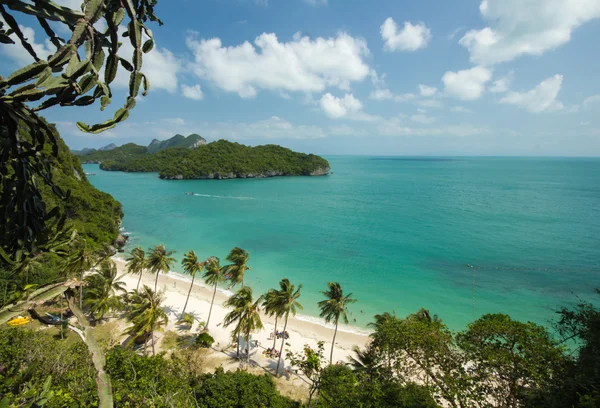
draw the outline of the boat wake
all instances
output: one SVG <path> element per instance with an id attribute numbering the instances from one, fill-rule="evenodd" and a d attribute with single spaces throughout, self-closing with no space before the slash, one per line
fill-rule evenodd
<path id="1" fill-rule="evenodd" d="M 253 197 L 235 196 L 227 196 L 211 195 L 194 193 L 193 195 L 196 196 L 210 198 L 227 199 L 246 200 L 254 200 L 254 198 Z"/>

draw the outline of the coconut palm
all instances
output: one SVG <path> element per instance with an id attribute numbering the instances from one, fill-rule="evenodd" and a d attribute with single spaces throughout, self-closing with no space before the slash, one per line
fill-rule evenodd
<path id="1" fill-rule="evenodd" d="M 279 369 L 281 361 L 285 336 L 288 320 L 290 313 L 295 316 L 298 309 L 302 310 L 303 306 L 296 300 L 300 297 L 302 285 L 300 284 L 296 290 L 295 287 L 288 279 L 282 279 L 280 282 L 280 289 L 277 293 L 278 300 L 277 304 L 279 307 L 279 312 L 285 319 L 284 327 L 276 373 L 279 377 Z"/>
<path id="2" fill-rule="evenodd" d="M 146 285 L 143 285 L 139 291 L 135 291 L 130 295 L 131 301 L 127 315 L 128 320 L 134 324 L 127 330 L 127 334 L 131 335 L 129 342 L 130 343 L 136 338 L 143 335 L 145 339 L 144 346 L 145 353 L 148 335 L 152 338 L 152 348 L 153 354 L 155 353 L 154 332 L 168 323 L 168 317 L 164 310 L 161 308 L 161 304 L 164 300 L 164 296 L 163 292 L 156 292 Z"/>
<path id="3" fill-rule="evenodd" d="M 194 281 L 196 274 L 204 268 L 205 262 L 200 262 L 196 254 L 193 250 L 189 250 L 184 256 L 182 263 L 185 273 L 186 273 L 192 276 L 192 279 L 184 307 L 181 316 L 183 318 L 189 299 L 193 286 Z"/>
<path id="4" fill-rule="evenodd" d="M 115 263 L 111 260 L 105 260 L 100 265 L 100 269 L 85 278 L 88 284 L 85 292 L 86 296 L 84 304 L 89 310 L 93 317 L 97 321 L 103 319 L 105 314 L 110 310 L 118 309 L 121 305 L 121 301 L 119 296 L 119 292 L 126 292 L 124 283 L 118 280 L 117 273 L 117 269 Z"/>
<path id="5" fill-rule="evenodd" d="M 146 266 L 152 273 L 156 274 L 154 293 L 157 291 L 157 286 L 159 273 L 168 273 L 173 266 L 175 262 L 175 258 L 171 257 L 174 251 L 167 251 L 164 245 L 162 244 L 149 249 L 149 254 Z"/>
<path id="6" fill-rule="evenodd" d="M 276 337 L 278 321 L 282 314 L 283 313 L 281 305 L 281 298 L 278 296 L 279 294 L 278 290 L 274 289 L 270 289 L 267 293 L 262 296 L 262 304 L 264 312 L 269 316 L 274 316 L 275 318 L 273 337 L 273 344 L 272 348 L 274 349 L 276 345 Z"/>
<path id="7" fill-rule="evenodd" d="M 347 313 L 348 311 L 348 305 L 356 302 L 357 300 L 352 298 L 352 293 L 345 296 L 343 295 L 343 291 L 339 283 L 335 282 L 328 282 L 328 290 L 320 292 L 326 297 L 326 299 L 317 303 L 321 311 L 320 316 L 328 322 L 334 321 L 335 327 L 330 356 L 330 364 L 332 364 L 333 352 L 335 344 L 335 340 L 337 333 L 338 325 L 340 317 L 344 323 L 348 323 Z"/>
<path id="8" fill-rule="evenodd" d="M 249 270 L 250 268 L 247 264 L 250 256 L 248 252 L 238 247 L 234 247 L 228 255 L 226 259 L 232 263 L 225 266 L 225 271 L 227 278 L 231 281 L 232 287 L 240 283 L 241 283 L 244 288 L 244 278 L 246 270 Z"/>
<path id="9" fill-rule="evenodd" d="M 224 322 L 224 327 L 226 327 L 237 321 L 236 327 L 234 329 L 233 334 L 237 339 L 237 355 L 239 359 L 239 336 L 243 336 L 247 346 L 247 360 L 246 365 L 248 368 L 249 362 L 250 346 L 249 341 L 251 333 L 258 330 L 262 329 L 263 325 L 260 316 L 260 303 L 261 299 L 253 300 L 252 291 L 251 287 L 243 287 L 225 302 L 225 307 L 233 307 L 233 310 L 226 315 Z"/>
<path id="10" fill-rule="evenodd" d="M 83 282 L 83 274 L 93 268 L 98 262 L 94 253 L 87 247 L 86 240 L 83 238 L 81 247 L 71 256 L 67 259 L 64 265 L 64 271 L 67 276 L 74 276 L 79 274 L 80 282 Z M 83 309 L 83 285 L 79 284 L 79 305 L 80 309 Z"/>
<path id="11" fill-rule="evenodd" d="M 130 252 L 130 256 L 127 260 L 127 265 L 126 263 L 128 273 L 140 275 L 137 283 L 136 290 L 139 290 L 139 287 L 143 273 L 144 268 L 145 270 L 146 264 L 145 251 L 140 247 L 136 247 Z"/>
<path id="12" fill-rule="evenodd" d="M 224 270 L 220 265 L 220 261 L 218 257 L 210 257 L 205 265 L 205 271 L 203 277 L 204 281 L 209 285 L 214 286 L 213 294 L 209 311 L 208 317 L 206 321 L 205 327 L 208 328 L 209 323 L 212 311 L 212 309 L 217 289 L 217 285 L 225 280 Z"/>

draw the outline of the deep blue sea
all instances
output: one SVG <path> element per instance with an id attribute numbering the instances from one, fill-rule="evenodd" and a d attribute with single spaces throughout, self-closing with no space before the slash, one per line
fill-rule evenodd
<path id="1" fill-rule="evenodd" d="M 129 248 L 140 245 L 145 248 L 161 243 L 175 251 L 178 259 L 191 248 L 202 257 L 219 256 L 224 264 L 229 249 L 238 245 L 252 254 L 246 281 L 258 294 L 276 286 L 282 277 L 303 285 L 301 301 L 306 315 L 318 315 L 316 304 L 327 281 L 337 281 L 360 301 L 352 306 L 351 324 L 364 327 L 377 312 L 394 311 L 402 317 L 423 307 L 440 316 L 453 330 L 460 330 L 476 317 L 489 312 L 505 312 L 516 318 L 547 324 L 558 307 L 584 299 L 600 303 L 600 296 L 593 295 L 593 287 L 600 287 L 600 159 L 524 158 L 436 158 L 328 156 L 334 174 L 322 177 L 285 177 L 272 179 L 168 181 L 159 179 L 156 173 L 102 172 L 97 165 L 84 165 L 85 171 L 97 173 L 88 179 L 99 189 L 111 194 L 124 205 L 124 227 L 131 236 Z"/>

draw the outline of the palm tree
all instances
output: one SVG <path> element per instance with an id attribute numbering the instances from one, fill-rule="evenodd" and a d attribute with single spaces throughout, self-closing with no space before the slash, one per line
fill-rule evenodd
<path id="1" fill-rule="evenodd" d="M 127 258 L 127 265 L 126 263 L 128 273 L 134 274 L 138 274 L 139 277 L 136 289 L 138 291 L 139 287 L 143 273 L 143 271 L 146 266 L 145 251 L 140 247 L 135 247 L 130 253 L 131 257 Z"/>
<path id="2" fill-rule="evenodd" d="M 29 279 L 38 269 L 41 265 L 40 258 L 41 260 L 41 256 L 37 255 L 38 256 L 32 256 L 26 257 L 19 263 L 15 265 L 12 271 L 11 275 L 16 274 L 20 276 L 23 280 L 25 285 L 29 284 Z"/>
<path id="3" fill-rule="evenodd" d="M 159 273 L 168 273 L 172 267 L 175 262 L 175 258 L 171 257 L 174 251 L 167 251 L 164 245 L 163 244 L 157 245 L 153 248 L 149 249 L 149 254 L 146 267 L 152 272 L 156 274 L 154 293 L 157 291 L 157 287 L 158 277 Z"/>
<path id="4" fill-rule="evenodd" d="M 260 316 L 260 298 L 254 301 L 252 295 L 252 289 L 249 287 L 243 287 L 225 302 L 225 306 L 235 308 L 225 316 L 224 325 L 226 327 L 237 321 L 236 327 L 234 329 L 233 334 L 237 339 L 237 355 L 239 359 L 239 336 L 243 334 L 247 347 L 247 360 L 246 365 L 248 368 L 249 362 L 250 346 L 249 342 L 250 334 L 255 331 L 262 329 L 263 325 Z"/>
<path id="5" fill-rule="evenodd" d="M 285 317 L 285 320 L 279 356 L 276 373 L 279 378 L 279 369 L 282 356 L 283 348 L 288 320 L 290 313 L 295 316 L 298 308 L 302 311 L 303 307 L 297 300 L 300 296 L 302 285 L 300 284 L 296 290 L 295 287 L 288 279 L 282 279 L 280 282 L 280 289 L 277 294 L 280 314 Z"/>
<path id="6" fill-rule="evenodd" d="M 105 260 L 100 265 L 100 269 L 87 277 L 86 278 L 88 285 L 85 292 L 86 296 L 84 303 L 89 309 L 95 321 L 103 319 L 104 315 L 110 310 L 118 309 L 122 305 L 118 293 L 119 292 L 126 292 L 123 282 L 119 281 L 117 275 L 117 269 L 115 263 L 111 260 Z"/>
<path id="7" fill-rule="evenodd" d="M 78 274 L 80 275 L 79 296 L 79 305 L 80 309 L 83 309 L 83 274 L 93 268 L 98 262 L 92 251 L 87 247 L 86 240 L 82 239 L 82 244 L 78 251 L 66 260 L 64 268 L 66 275 L 73 276 Z"/>
<path id="8" fill-rule="evenodd" d="M 224 270 L 220 265 L 220 261 L 218 257 L 210 257 L 207 261 L 205 268 L 205 272 L 203 276 L 204 281 L 208 284 L 214 286 L 214 289 L 208 316 L 205 326 L 205 328 L 208 328 L 209 323 L 212 311 L 212 309 L 217 289 L 217 285 L 225 280 Z"/>
<path id="9" fill-rule="evenodd" d="M 200 262 L 197 256 L 193 250 L 189 250 L 184 256 L 182 263 L 183 268 L 186 273 L 192 276 L 192 280 L 184 306 L 181 316 L 183 318 L 189 299 L 191 292 L 196 274 L 204 268 L 205 262 Z"/>
<path id="10" fill-rule="evenodd" d="M 246 270 L 251 269 L 247 265 L 250 256 L 248 252 L 238 247 L 234 247 L 228 255 L 226 259 L 233 263 L 231 264 L 224 266 L 227 278 L 230 279 L 232 286 L 234 286 L 241 282 L 243 288 L 244 286 L 244 277 Z"/>
<path id="11" fill-rule="evenodd" d="M 279 293 L 276 289 L 270 289 L 266 294 L 262 296 L 262 304 L 264 312 L 269 316 L 274 316 L 275 318 L 273 337 L 273 344 L 272 348 L 274 349 L 276 345 L 276 338 L 278 319 L 282 316 L 282 311 Z"/>
<path id="12" fill-rule="evenodd" d="M 317 303 L 321 311 L 320 316 L 328 322 L 335 321 L 335 327 L 330 356 L 330 364 L 332 364 L 333 353 L 339 320 L 341 318 L 344 323 L 348 323 L 347 313 L 348 311 L 348 305 L 356 302 L 357 300 L 352 298 L 352 293 L 345 296 L 343 295 L 343 291 L 339 283 L 335 282 L 328 282 L 328 290 L 320 292 L 326 297 L 326 299 Z"/>
<path id="13" fill-rule="evenodd" d="M 155 352 L 154 335 L 154 331 L 167 324 L 168 320 L 168 316 L 161 307 L 164 297 L 163 292 L 155 292 L 145 284 L 141 289 L 132 293 L 127 317 L 133 324 L 126 332 L 131 335 L 129 343 L 139 336 L 145 336 L 144 349 L 146 353 L 147 336 L 152 337 L 152 347 L 153 355 Z"/>

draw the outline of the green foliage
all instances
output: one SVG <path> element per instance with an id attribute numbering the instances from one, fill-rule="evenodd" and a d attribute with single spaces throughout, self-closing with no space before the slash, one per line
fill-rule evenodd
<path id="1" fill-rule="evenodd" d="M 253 375 L 239 370 L 235 372 L 224 372 L 223 368 L 218 368 L 215 373 L 203 375 L 200 379 L 200 384 L 195 389 L 200 408 L 219 408 L 223 407 L 246 408 L 262 407 L 283 408 L 299 407 L 298 403 L 282 396 L 278 392 L 271 376 L 265 374 L 261 376 Z"/>
<path id="2" fill-rule="evenodd" d="M 514 407 L 520 406 L 526 395 L 539 390 L 547 389 L 552 379 L 561 375 L 560 365 L 563 359 L 563 353 L 546 329 L 533 323 L 524 323 L 513 320 L 507 314 L 486 314 L 468 326 L 467 330 L 457 335 L 457 344 L 465 353 L 465 358 L 473 363 L 467 371 L 476 382 L 478 390 L 489 398 L 493 398 L 499 406 Z"/>
<path id="3" fill-rule="evenodd" d="M 302 352 L 294 353 L 290 350 L 286 350 L 286 358 L 290 363 L 294 367 L 302 374 L 304 375 L 309 382 L 309 400 L 308 405 L 310 407 L 313 396 L 319 390 L 322 378 L 322 375 L 328 363 L 324 355 L 324 341 L 319 341 L 316 349 L 311 348 L 309 345 L 305 345 Z"/>
<path id="4" fill-rule="evenodd" d="M 6 398 L 5 402 L 20 406 L 26 402 L 30 404 L 34 402 L 41 403 L 44 399 L 51 401 L 51 406 L 63 407 L 78 406 L 95 406 L 97 399 L 94 368 L 87 348 L 75 335 L 72 340 L 57 341 L 51 333 L 29 330 L 22 328 L 4 328 L 0 329 L 0 360 L 1 364 L 0 375 L 0 395 Z"/>
<path id="5" fill-rule="evenodd" d="M 163 292 L 155 292 L 145 284 L 141 289 L 130 294 L 130 302 L 127 308 L 127 318 L 133 325 L 127 329 L 127 333 L 131 336 L 129 343 L 133 342 L 138 337 L 143 336 L 147 339 L 149 335 L 152 340 L 153 355 L 155 351 L 154 344 L 154 332 L 166 325 L 168 321 L 168 317 L 162 306 L 164 296 Z"/>
<path id="6" fill-rule="evenodd" d="M 178 148 L 170 148 L 154 154 L 147 154 L 141 151 L 146 148 L 129 144 L 107 152 L 94 152 L 89 155 L 80 156 L 82 160 L 102 162 L 101 166 L 102 170 L 114 170 L 132 172 L 159 172 L 161 178 L 182 178 L 186 179 L 207 178 L 259 177 L 269 175 L 309 175 L 316 171 L 328 171 L 330 166 L 326 160 L 316 155 L 299 153 L 277 145 L 267 145 L 252 147 L 223 140 L 219 140 L 194 149 Z M 127 153 L 120 150 L 127 146 Z"/>
<path id="7" fill-rule="evenodd" d="M 144 96 L 149 86 L 147 79 L 141 71 L 142 55 L 152 48 L 152 34 L 145 24 L 148 20 L 161 22 L 154 15 L 155 0 L 139 0 L 135 6 L 129 1 L 120 2 L 116 1 L 90 0 L 83 2 L 80 11 L 59 6 L 50 1 L 30 2 L 17 0 L 0 3 L 0 12 L 3 22 L 0 26 L 0 41 L 10 47 L 21 47 L 32 57 L 32 63 L 15 71 L 5 78 L 0 76 L 0 206 L 3 230 L 0 255 L 5 259 L 20 262 L 23 256 L 34 255 L 49 242 L 48 230 L 63 231 L 63 213 L 48 206 L 43 200 L 39 185 L 44 184 L 60 199 L 69 198 L 69 190 L 63 190 L 53 179 L 49 158 L 60 156 L 54 128 L 50 126 L 38 115 L 39 111 L 56 106 L 87 106 L 100 99 L 101 111 L 109 104 L 111 96 L 110 83 L 115 79 L 120 62 L 130 73 L 129 94 L 123 107 L 117 110 L 112 118 L 102 123 L 90 126 L 78 121 L 77 126 L 85 132 L 97 133 L 113 127 L 128 117 L 130 111 L 135 105 L 140 86 L 144 86 Z M 19 17 L 34 16 L 56 50 L 45 59 L 40 58 L 23 33 L 15 15 Z M 118 54 L 121 35 L 128 38 L 134 50 L 129 61 Z M 70 34 L 65 41 L 53 32 L 57 27 Z M 99 32 L 97 23 L 102 20 L 106 28 Z M 119 33 L 119 25 L 128 27 L 125 33 Z M 51 154 L 42 153 L 46 145 L 50 146 Z M 143 45 L 142 32 L 149 38 Z M 19 39 L 19 45 L 14 42 L 12 34 Z M 105 71 L 102 79 L 100 71 Z"/>
<path id="8" fill-rule="evenodd" d="M 234 309 L 226 315 L 224 321 L 224 326 L 226 327 L 236 322 L 236 324 L 232 334 L 237 340 L 238 347 L 237 354 L 239 358 L 239 337 L 243 336 L 248 345 L 250 334 L 263 328 L 262 321 L 260 315 L 260 303 L 261 299 L 254 300 L 251 287 L 242 287 L 242 288 L 227 300 L 224 304 L 225 308 L 226 306 Z M 249 349 L 247 355 L 247 365 L 249 362 Z"/>
<path id="9" fill-rule="evenodd" d="M 119 347 L 115 347 L 107 352 L 106 359 L 106 370 L 110 377 L 112 382 L 115 405 L 123 407 L 162 407 L 179 406 L 184 407 L 195 406 L 191 379 L 185 375 L 185 366 L 183 362 L 175 357 L 170 359 L 161 354 L 153 356 L 141 356 L 130 350 Z"/>
<path id="10" fill-rule="evenodd" d="M 204 348 L 210 348 L 214 342 L 215 341 L 213 337 L 209 334 L 206 332 L 202 332 L 196 337 L 195 344 L 197 347 Z"/>
<path id="11" fill-rule="evenodd" d="M 317 407 L 326 408 L 343 408 L 352 406 L 366 408 L 394 407 L 401 408 L 439 408 L 427 387 L 409 383 L 402 385 L 395 381 L 366 376 L 357 373 L 345 365 L 331 365 L 326 368 L 322 375 Z"/>
<path id="12" fill-rule="evenodd" d="M 86 277 L 87 285 L 84 291 L 84 305 L 88 307 L 91 314 L 95 320 L 102 320 L 108 311 L 119 310 L 123 307 L 120 297 L 122 293 L 126 292 L 124 284 L 118 280 L 117 273 L 117 269 L 115 264 L 111 259 L 101 262 L 99 270 L 94 271 L 91 275 Z"/>
<path id="13" fill-rule="evenodd" d="M 154 139 L 148 147 L 148 153 L 153 153 L 170 148 L 191 148 L 198 145 L 196 144 L 206 143 L 206 140 L 199 135 L 195 134 L 192 134 L 187 137 L 178 134 L 167 140 L 163 141 L 159 141 Z"/>

